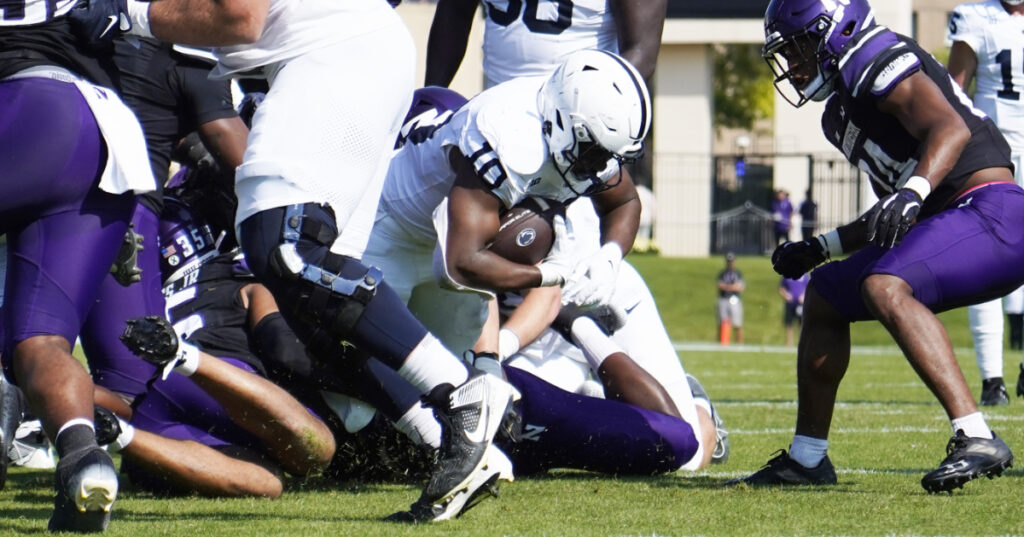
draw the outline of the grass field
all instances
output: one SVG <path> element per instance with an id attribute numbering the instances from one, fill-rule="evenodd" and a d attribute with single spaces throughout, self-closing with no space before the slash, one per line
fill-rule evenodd
<path id="1" fill-rule="evenodd" d="M 772 348 L 782 342 L 781 300 L 774 291 L 778 282 L 763 258 L 741 258 L 738 264 L 748 280 L 747 305 L 748 342 L 766 349 L 681 351 L 687 369 L 701 378 L 733 433 L 731 460 L 706 472 L 645 478 L 616 478 L 562 471 L 540 479 L 522 479 L 502 487 L 500 499 L 484 502 L 459 521 L 423 526 L 392 525 L 378 520 L 413 501 L 420 490 L 416 484 L 329 484 L 317 480 L 295 481 L 280 500 L 215 500 L 195 498 L 160 498 L 129 491 L 120 496 L 108 535 L 122 536 L 159 535 L 247 537 L 265 535 L 310 536 L 443 536 L 780 535 L 1024 535 L 1021 495 L 1024 472 L 1012 468 L 1001 479 L 975 481 L 951 495 L 927 495 L 919 484 L 920 476 L 941 461 L 950 428 L 940 408 L 881 329 L 867 324 L 855 326 L 854 342 L 858 347 L 840 395 L 829 452 L 840 474 L 837 487 L 778 490 L 722 489 L 722 481 L 754 470 L 790 441 L 795 415 L 794 351 Z M 719 259 L 679 260 L 639 257 L 632 260 L 648 278 L 676 341 L 714 341 L 714 278 L 722 263 Z M 41 534 L 52 505 L 49 472 L 14 469 L 6 489 L 0 492 L 0 535 Z M 984 411 L 990 424 L 1020 454 L 1024 454 L 1024 403 L 1017 397 L 1010 406 Z M 943 316 L 958 347 L 969 347 L 965 313 L 953 311 Z M 980 383 L 972 352 L 961 352 L 961 364 L 975 392 Z M 1015 382 L 1019 353 L 1007 353 L 1007 380 Z"/>

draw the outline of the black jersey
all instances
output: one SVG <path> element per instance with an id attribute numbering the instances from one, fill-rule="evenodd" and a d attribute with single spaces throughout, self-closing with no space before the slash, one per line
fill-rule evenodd
<path id="1" fill-rule="evenodd" d="M 98 85 L 117 89 L 115 68 L 108 53 L 92 51 L 75 37 L 65 16 L 78 0 L 3 0 L 0 4 L 0 79 L 30 67 L 46 65 L 63 67 Z"/>
<path id="2" fill-rule="evenodd" d="M 159 185 L 166 183 L 172 152 L 177 143 L 200 125 L 214 120 L 238 116 L 233 107 L 229 82 L 209 80 L 208 75 L 213 65 L 204 60 L 174 51 L 172 45 L 149 39 L 140 39 L 137 44 L 124 39 L 117 39 L 115 43 L 114 61 L 119 71 L 121 97 L 137 116 L 145 136 L 152 169 Z M 159 215 L 158 193 L 142 199 Z"/>
<path id="3" fill-rule="evenodd" d="M 254 278 L 247 270 L 239 270 L 231 254 L 223 254 L 204 263 L 197 273 L 187 276 L 187 286 L 180 283 L 166 292 L 168 316 L 178 333 L 183 335 L 186 340 L 208 354 L 219 357 L 239 358 L 253 367 L 262 374 L 266 374 L 263 365 L 250 348 L 248 333 L 248 312 L 242 301 L 241 290 L 247 285 L 255 282 Z"/>
<path id="4" fill-rule="evenodd" d="M 903 185 L 918 164 L 923 144 L 909 133 L 894 116 L 879 111 L 877 105 L 903 80 L 917 72 L 923 72 L 938 86 L 954 110 L 959 114 L 972 134 L 971 139 L 952 170 L 925 201 L 918 219 L 925 218 L 942 210 L 962 187 L 973 172 L 990 167 L 1012 167 L 1008 145 L 992 121 L 983 113 L 973 107 L 969 99 L 952 80 L 947 71 L 933 56 L 922 49 L 911 39 L 893 32 L 882 26 L 875 26 L 863 32 L 848 43 L 841 54 L 835 94 L 829 99 L 822 117 L 822 127 L 827 138 L 855 165 L 870 176 L 873 189 L 879 197 L 890 194 Z"/>

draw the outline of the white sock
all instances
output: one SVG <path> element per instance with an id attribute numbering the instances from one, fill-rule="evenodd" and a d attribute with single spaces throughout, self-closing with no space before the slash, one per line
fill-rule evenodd
<path id="1" fill-rule="evenodd" d="M 395 427 L 419 444 L 428 445 L 435 448 L 439 448 L 441 443 L 441 427 L 430 410 L 418 403 L 412 407 L 395 423 Z"/>
<path id="2" fill-rule="evenodd" d="M 447 350 L 437 338 L 428 333 L 424 338 L 412 351 L 398 370 L 399 374 L 425 393 L 442 383 L 449 383 L 454 386 L 460 385 L 468 379 L 468 371 L 464 363 Z"/>
<path id="3" fill-rule="evenodd" d="M 828 440 L 815 438 L 802 435 L 794 435 L 792 443 L 790 447 L 789 457 L 793 460 L 806 468 L 815 468 L 820 464 L 826 455 L 828 444 Z"/>
<path id="4" fill-rule="evenodd" d="M 978 411 L 959 418 L 952 419 L 951 422 L 954 436 L 958 430 L 963 430 L 968 437 L 976 437 L 989 439 L 993 438 L 992 433 L 985 420 L 981 412 Z"/>
<path id="5" fill-rule="evenodd" d="M 976 361 L 983 380 L 1003 376 L 1003 341 L 1004 327 L 1002 306 L 1000 298 L 995 300 L 968 307 L 969 324 L 976 354 Z"/>
<path id="6" fill-rule="evenodd" d="M 572 324 L 571 331 L 574 343 L 581 349 L 592 369 L 596 374 L 600 366 L 606 358 L 612 354 L 625 351 L 600 329 L 592 319 L 585 317 L 579 317 Z"/>

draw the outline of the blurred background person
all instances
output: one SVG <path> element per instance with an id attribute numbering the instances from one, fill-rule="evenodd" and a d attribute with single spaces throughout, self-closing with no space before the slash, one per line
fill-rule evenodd
<path id="1" fill-rule="evenodd" d="M 799 208 L 799 213 L 801 217 L 801 231 L 803 240 L 808 240 L 814 237 L 814 233 L 817 226 L 818 212 L 818 204 L 813 200 L 811 191 L 809 188 L 805 193 L 805 198 Z"/>
<path id="2" fill-rule="evenodd" d="M 789 233 L 792 228 L 792 218 L 794 210 L 787 191 L 780 189 L 775 192 L 775 196 L 772 202 L 771 209 L 774 223 L 773 228 L 776 244 L 779 245 L 789 241 Z"/>
<path id="3" fill-rule="evenodd" d="M 802 324 L 802 314 L 805 291 L 810 278 L 806 273 L 799 278 L 793 279 L 783 277 L 780 281 L 778 291 L 784 302 L 783 322 L 785 330 L 785 344 L 792 347 L 794 340 L 794 324 Z"/>
<path id="4" fill-rule="evenodd" d="M 745 284 L 742 274 L 735 266 L 735 255 L 732 251 L 725 255 L 726 267 L 717 277 L 717 285 L 719 293 L 717 304 L 717 315 L 719 327 L 720 343 L 727 346 L 730 342 L 733 328 L 736 332 L 736 343 L 743 344 L 743 307 L 740 295 L 745 290 Z"/>

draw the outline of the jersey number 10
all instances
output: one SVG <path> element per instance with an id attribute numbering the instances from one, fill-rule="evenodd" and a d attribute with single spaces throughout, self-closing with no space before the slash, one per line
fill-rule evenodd
<path id="1" fill-rule="evenodd" d="M 526 7 L 523 17 L 523 22 L 531 32 L 549 34 L 560 34 L 571 25 L 573 5 L 572 0 L 553 0 L 557 5 L 557 20 L 541 20 L 537 19 L 539 0 L 525 0 Z M 523 5 L 524 0 L 508 0 L 508 7 L 506 11 L 502 11 L 490 2 L 485 2 L 487 6 L 487 16 L 500 26 L 508 26 L 518 18 Z"/>

